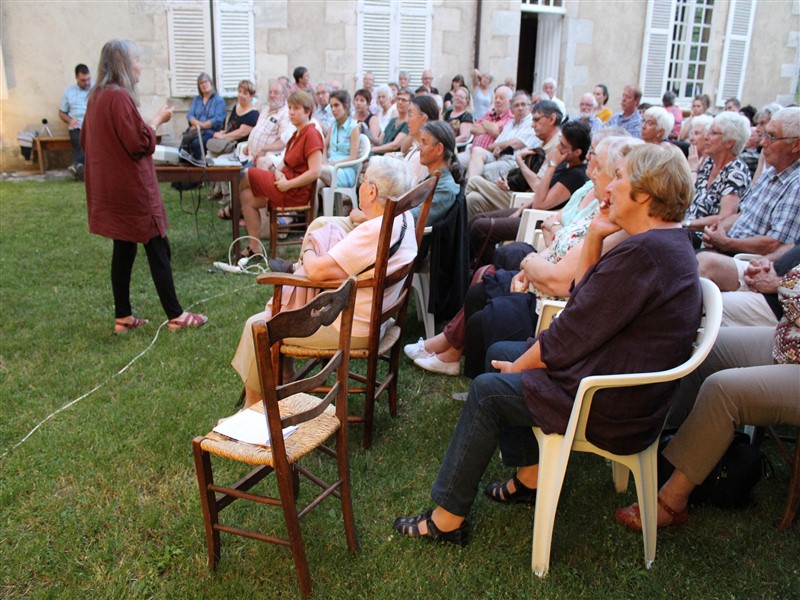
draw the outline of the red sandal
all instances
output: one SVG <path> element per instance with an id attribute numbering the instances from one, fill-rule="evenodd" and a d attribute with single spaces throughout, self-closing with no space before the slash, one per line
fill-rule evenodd
<path id="1" fill-rule="evenodd" d="M 138 317 L 131 316 L 131 317 L 119 318 L 115 319 L 115 323 L 113 331 L 114 334 L 121 335 L 128 333 L 129 330 L 132 330 L 149 323 L 149 320 L 137 318 Z M 130 322 L 126 319 L 131 318 Z"/>
<path id="2" fill-rule="evenodd" d="M 187 327 L 199 327 L 203 325 L 208 321 L 208 317 L 198 313 L 185 312 L 177 318 L 168 321 L 168 326 L 171 331 L 175 331 Z"/>
<path id="3" fill-rule="evenodd" d="M 623 525 L 629 530 L 641 532 L 642 528 L 640 512 L 638 502 L 631 505 L 632 506 L 616 509 L 615 516 L 617 522 Z M 668 506 L 658 495 L 657 500 L 658 504 L 670 517 L 670 521 L 657 525 L 659 529 L 683 523 L 688 520 L 688 507 L 679 512 Z"/>

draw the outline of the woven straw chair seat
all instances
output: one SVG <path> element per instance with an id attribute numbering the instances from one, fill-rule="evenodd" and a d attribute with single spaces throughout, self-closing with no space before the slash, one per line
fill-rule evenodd
<path id="1" fill-rule="evenodd" d="M 330 349 L 330 350 L 285 344 L 280 347 L 281 354 L 295 358 L 305 358 L 328 357 L 333 355 L 338 349 Z M 378 353 L 381 355 L 386 354 L 399 339 L 401 335 L 400 327 L 392 325 L 387 331 L 379 343 Z M 368 358 L 368 349 L 351 349 L 349 355 L 351 359 L 364 359 Z"/>
<path id="2" fill-rule="evenodd" d="M 297 430 L 285 440 L 285 447 L 288 460 L 291 465 L 318 447 L 339 428 L 340 423 L 335 414 L 335 407 L 330 405 L 316 418 L 299 424 Z M 254 465 L 262 465 L 273 466 L 273 457 L 271 447 L 256 446 L 238 441 L 212 431 L 206 435 L 201 444 L 202 450 L 223 457 Z M 310 409 L 319 404 L 321 399 L 303 392 L 288 397 L 280 402 L 282 417 L 296 414 Z M 263 403 L 256 403 L 251 408 L 262 414 L 264 413 Z"/>

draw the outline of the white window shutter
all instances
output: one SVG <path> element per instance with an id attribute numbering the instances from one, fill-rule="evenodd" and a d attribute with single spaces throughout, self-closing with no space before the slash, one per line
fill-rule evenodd
<path id="1" fill-rule="evenodd" d="M 254 48 L 253 7 L 252 0 L 232 0 L 214 2 L 214 38 L 216 86 L 219 94 L 225 97 L 233 97 L 237 95 L 238 83 L 245 78 L 254 82 Z"/>
<path id="2" fill-rule="evenodd" d="M 421 82 L 422 71 L 430 67 L 430 52 L 431 20 L 430 2 L 426 0 L 404 0 L 399 6 L 400 14 L 397 68 L 393 74 L 400 70 L 408 71 L 412 88 L 417 82 Z"/>
<path id="3" fill-rule="evenodd" d="M 208 4 L 204 2 L 196 3 L 169 3 L 168 8 L 168 35 L 170 66 L 171 94 L 176 97 L 197 96 L 197 76 L 202 72 L 212 73 L 212 66 L 210 37 L 208 33 L 210 20 Z"/>
<path id="4" fill-rule="evenodd" d="M 730 4 L 724 45 L 721 71 L 716 102 L 717 106 L 723 106 L 726 99 L 732 97 L 741 98 L 749 50 L 750 40 L 756 8 L 756 0 L 732 0 Z"/>
<path id="5" fill-rule="evenodd" d="M 373 73 L 376 84 L 388 83 L 391 56 L 392 4 L 389 0 L 362 0 L 359 4 L 359 30 L 357 70 L 356 74 L 359 79 L 359 87 L 364 72 L 369 71 Z"/>
<path id="6" fill-rule="evenodd" d="M 660 105 L 662 96 L 665 91 L 665 84 L 667 77 L 672 39 L 676 0 L 648 0 L 647 16 L 640 72 L 640 88 L 643 94 L 641 101 Z"/>

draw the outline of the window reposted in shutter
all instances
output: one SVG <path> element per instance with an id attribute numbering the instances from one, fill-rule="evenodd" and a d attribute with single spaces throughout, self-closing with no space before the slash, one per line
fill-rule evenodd
<path id="1" fill-rule="evenodd" d="M 426 0 L 404 0 L 399 6 L 399 30 L 397 71 L 403 70 L 408 71 L 413 88 L 421 79 L 422 71 L 430 67 L 430 43 L 428 43 L 431 33 L 430 3 Z"/>
<path id="2" fill-rule="evenodd" d="M 675 0 L 649 0 L 640 74 L 640 87 L 643 94 L 642 101 L 654 104 L 660 104 L 668 71 L 676 4 Z"/>
<path id="3" fill-rule="evenodd" d="M 246 79 L 255 81 L 254 55 L 253 6 L 251 0 L 229 1 L 214 2 L 214 26 L 216 81 L 218 92 L 225 97 L 236 97 L 239 81 Z"/>
<path id="4" fill-rule="evenodd" d="M 729 10 L 719 83 L 717 87 L 718 92 L 716 102 L 717 106 L 723 106 L 726 99 L 732 97 L 741 98 L 749 50 L 749 46 L 757 0 L 732 0 Z"/>

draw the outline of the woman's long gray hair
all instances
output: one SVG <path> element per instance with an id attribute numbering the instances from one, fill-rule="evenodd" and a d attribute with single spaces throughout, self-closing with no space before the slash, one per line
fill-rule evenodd
<path id="1" fill-rule="evenodd" d="M 116 85 L 128 92 L 137 106 L 139 105 L 138 96 L 135 89 L 136 84 L 133 72 L 133 62 L 139 59 L 140 53 L 138 47 L 133 41 L 124 39 L 113 39 L 105 44 L 102 49 L 97 70 L 97 81 L 92 93 L 111 85 Z"/>

